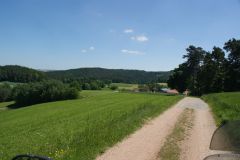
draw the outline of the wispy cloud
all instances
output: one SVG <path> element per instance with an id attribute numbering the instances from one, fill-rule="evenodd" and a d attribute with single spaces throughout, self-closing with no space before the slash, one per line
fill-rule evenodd
<path id="1" fill-rule="evenodd" d="M 89 47 L 90 52 L 91 51 L 95 50 L 95 47 L 91 46 L 92 47 Z"/>
<path id="2" fill-rule="evenodd" d="M 132 29 L 125 29 L 123 32 L 127 34 L 132 33 L 135 31 Z"/>
<path id="3" fill-rule="evenodd" d="M 139 42 L 145 42 L 149 41 L 149 38 L 144 35 L 141 35 L 137 36 L 132 36 L 131 39 Z"/>
<path id="4" fill-rule="evenodd" d="M 81 52 L 84 53 L 90 52 L 95 50 L 95 47 L 93 46 L 91 46 L 87 49 L 82 49 Z"/>
<path id="5" fill-rule="evenodd" d="M 122 49 L 121 52 L 125 54 L 134 55 L 143 55 L 146 53 L 138 51 L 134 50 L 132 50 Z"/>

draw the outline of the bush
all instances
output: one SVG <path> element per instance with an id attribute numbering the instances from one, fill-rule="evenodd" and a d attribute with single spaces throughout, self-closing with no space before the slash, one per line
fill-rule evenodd
<path id="1" fill-rule="evenodd" d="M 50 80 L 52 81 L 46 81 L 34 83 L 27 84 L 21 85 L 15 88 L 15 90 L 14 94 L 15 94 L 14 98 L 16 102 L 16 104 L 22 106 L 40 103 L 61 100 L 72 99 L 76 99 L 78 96 L 78 91 L 76 88 L 72 88 L 67 85 L 63 84 L 62 82 L 58 81 Z"/>
<path id="2" fill-rule="evenodd" d="M 3 102 L 11 100 L 12 96 L 12 89 L 10 85 L 6 83 L 5 83 L 1 85 L 0 86 L 0 102 Z"/>
<path id="3" fill-rule="evenodd" d="M 111 85 L 110 88 L 112 90 L 117 90 L 118 88 L 119 87 L 115 85 Z"/>
<path id="4" fill-rule="evenodd" d="M 73 81 L 68 85 L 72 88 L 76 88 L 79 92 L 80 90 L 81 92 L 82 88 L 81 84 L 77 81 Z"/>
<path id="5" fill-rule="evenodd" d="M 91 88 L 89 84 L 90 83 L 84 83 L 82 87 L 83 90 L 90 90 Z"/>
<path id="6" fill-rule="evenodd" d="M 91 90 L 100 90 L 101 88 L 101 86 L 95 81 L 94 81 L 90 83 L 90 86 Z"/>

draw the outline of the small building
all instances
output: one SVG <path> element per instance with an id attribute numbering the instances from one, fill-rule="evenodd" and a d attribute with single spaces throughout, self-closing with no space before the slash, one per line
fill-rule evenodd
<path id="1" fill-rule="evenodd" d="M 179 93 L 176 89 L 163 88 L 160 90 L 164 93 L 169 94 L 179 94 Z"/>
<path id="2" fill-rule="evenodd" d="M 170 89 L 172 90 L 168 90 L 167 93 L 170 94 L 179 94 L 179 92 L 175 89 Z"/>

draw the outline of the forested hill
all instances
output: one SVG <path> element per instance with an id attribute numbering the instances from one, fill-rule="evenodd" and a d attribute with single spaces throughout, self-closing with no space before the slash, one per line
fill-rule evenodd
<path id="1" fill-rule="evenodd" d="M 110 80 L 113 82 L 134 83 L 146 83 L 154 81 L 155 82 L 165 82 L 167 81 L 170 74 L 170 72 L 150 72 L 139 70 L 114 69 L 94 68 L 78 68 L 80 69 L 75 69 L 56 71 L 50 71 L 45 73 L 49 76 L 49 77 L 62 80 L 67 79 L 85 78 L 88 79 L 90 78 L 100 80 Z"/>
<path id="2" fill-rule="evenodd" d="M 33 82 L 40 81 L 48 77 L 43 72 L 32 69 L 29 68 L 16 65 L 7 65 L 5 66 L 0 66 L 0 81 L 20 82 L 24 83 L 29 82 Z"/>

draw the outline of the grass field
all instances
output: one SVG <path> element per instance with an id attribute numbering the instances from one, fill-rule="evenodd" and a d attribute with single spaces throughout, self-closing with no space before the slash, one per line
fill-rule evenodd
<path id="1" fill-rule="evenodd" d="M 48 156 L 53 158 L 56 160 L 88 160 L 93 159 L 107 148 L 113 145 L 141 126 L 147 119 L 158 115 L 183 97 L 177 96 L 170 96 L 143 94 L 125 93 L 120 93 L 108 91 L 82 91 L 82 99 L 55 102 L 35 105 L 19 109 L 11 110 L 5 110 L 0 112 L 0 159 L 9 159 L 17 154 L 29 153 Z"/>
<path id="2" fill-rule="evenodd" d="M 240 92 L 226 92 L 224 93 L 218 93 L 205 95 L 202 97 L 210 106 L 214 115 L 216 121 L 218 125 L 220 125 L 222 121 L 229 120 L 240 120 Z"/>
<path id="3" fill-rule="evenodd" d="M 115 85 L 119 87 L 117 88 L 121 90 L 122 89 L 129 90 L 133 90 L 138 88 L 138 84 L 134 84 L 120 83 L 112 83 L 112 85 Z"/>
<path id="4" fill-rule="evenodd" d="M 4 108 L 10 105 L 14 104 L 14 102 L 10 101 L 12 102 L 4 102 L 0 103 L 0 109 L 3 108 Z"/>

